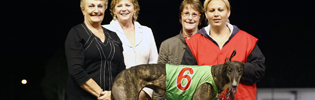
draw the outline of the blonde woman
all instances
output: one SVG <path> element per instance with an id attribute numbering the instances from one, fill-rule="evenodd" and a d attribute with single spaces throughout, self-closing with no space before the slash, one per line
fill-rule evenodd
<path id="1" fill-rule="evenodd" d="M 223 64 L 226 58 L 230 56 L 234 50 L 238 51 L 232 60 L 243 62 L 245 65 L 244 72 L 239 85 L 238 84 L 237 92 L 235 95 L 235 100 L 255 100 L 257 90 L 256 83 L 264 76 L 265 72 L 265 58 L 257 44 L 258 39 L 246 32 L 240 29 L 234 25 L 230 24 L 228 19 L 231 13 L 230 4 L 228 0 L 206 0 L 204 3 L 205 15 L 209 25 L 203 28 L 196 34 L 186 41 L 187 43 L 187 47 L 183 59 L 182 64 L 191 65 L 210 65 Z M 224 91 L 220 98 L 225 98 L 228 91 Z"/>
<path id="2" fill-rule="evenodd" d="M 107 8 L 108 0 L 81 0 L 80 6 L 84 17 L 84 22 L 71 28 L 66 39 L 65 44 L 65 50 L 68 66 L 69 73 L 69 77 L 67 81 L 67 100 L 97 100 L 110 99 L 112 82 L 113 82 L 116 75 L 120 72 L 125 69 L 122 44 L 119 38 L 116 33 L 102 27 L 101 23 L 104 17 L 104 13 Z"/>

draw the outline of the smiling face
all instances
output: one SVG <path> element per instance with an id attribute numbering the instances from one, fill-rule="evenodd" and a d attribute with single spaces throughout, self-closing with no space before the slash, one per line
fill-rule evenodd
<path id="1" fill-rule="evenodd" d="M 101 24 L 101 23 L 103 20 L 105 11 L 107 6 L 105 5 L 105 1 L 103 0 L 85 0 L 85 3 L 82 4 L 81 7 L 82 12 L 84 16 L 84 22 L 90 24 L 94 24 L 96 23 Z"/>
<path id="2" fill-rule="evenodd" d="M 193 9 L 194 8 L 190 6 L 192 5 L 187 5 L 183 10 L 181 14 L 181 18 L 180 21 L 182 25 L 184 31 L 185 30 L 198 30 L 198 26 L 200 22 L 200 15 L 201 15 L 197 10 Z"/>
<path id="3" fill-rule="evenodd" d="M 230 9 L 228 9 L 225 3 L 221 0 L 214 0 L 210 1 L 206 8 L 205 14 L 208 21 L 211 26 L 221 26 L 221 27 L 226 25 L 226 21 L 227 22 L 230 15 Z"/>
<path id="4" fill-rule="evenodd" d="M 119 3 L 116 4 L 114 9 L 114 13 L 116 16 L 118 21 L 132 21 L 133 16 L 136 12 L 136 11 L 133 4 L 130 0 L 120 0 Z"/>

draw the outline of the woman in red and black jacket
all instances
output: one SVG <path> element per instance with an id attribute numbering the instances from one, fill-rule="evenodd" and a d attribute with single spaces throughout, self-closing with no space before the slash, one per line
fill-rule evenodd
<path id="1" fill-rule="evenodd" d="M 211 65 L 222 64 L 225 62 L 225 58 L 229 57 L 234 50 L 238 51 L 232 60 L 243 62 L 245 65 L 244 72 L 237 90 L 235 97 L 236 100 L 255 100 L 257 90 L 256 83 L 264 76 L 266 67 L 265 66 L 265 58 L 257 44 L 258 39 L 244 31 L 241 30 L 237 27 L 229 23 L 228 19 L 231 13 L 229 1 L 227 0 L 206 0 L 204 3 L 205 15 L 208 21 L 209 25 L 203 28 L 196 34 L 186 41 L 187 45 L 186 51 L 185 51 L 182 63 L 184 65 Z M 226 90 L 222 94 L 226 94 Z M 223 95 L 220 97 L 224 97 Z"/>

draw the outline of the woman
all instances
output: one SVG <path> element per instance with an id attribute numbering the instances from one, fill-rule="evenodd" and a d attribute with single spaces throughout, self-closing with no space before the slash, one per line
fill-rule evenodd
<path id="1" fill-rule="evenodd" d="M 67 81 L 67 96 L 68 100 L 87 100 L 106 99 L 110 99 L 110 93 L 112 83 L 116 75 L 120 72 L 125 69 L 124 59 L 122 52 L 123 51 L 122 44 L 118 36 L 113 32 L 102 27 L 101 23 L 104 17 L 104 13 L 107 8 L 108 0 L 81 0 L 80 5 L 81 10 L 84 16 L 84 23 L 74 26 L 69 32 L 65 42 L 65 49 L 67 60 L 69 73 L 69 77 Z"/>
<path id="2" fill-rule="evenodd" d="M 159 64 L 165 64 L 167 63 L 175 65 L 180 65 L 185 51 L 186 46 L 186 42 L 185 41 L 187 40 L 196 33 L 197 33 L 198 29 L 198 25 L 200 25 L 203 19 L 202 13 L 203 15 L 204 11 L 202 4 L 199 0 L 183 0 L 180 6 L 179 20 L 182 25 L 182 30 L 181 28 L 180 33 L 175 36 L 172 37 L 167 39 L 162 42 L 160 47 L 158 61 Z M 154 98 L 155 100 L 159 100 L 164 99 L 163 97 L 157 94 L 154 94 Z"/>
<path id="3" fill-rule="evenodd" d="M 183 1 L 180 6 L 180 13 L 179 18 L 180 22 L 182 25 L 182 29 L 179 34 L 170 38 L 166 40 L 161 43 L 160 51 L 159 52 L 158 63 L 165 64 L 167 63 L 176 65 L 180 65 L 185 51 L 186 46 L 186 42 L 185 41 L 187 40 L 196 33 L 197 33 L 198 29 L 198 25 L 200 25 L 203 19 L 203 16 L 201 16 L 204 12 L 204 10 L 200 1 L 198 0 L 183 0 Z"/>
<path id="4" fill-rule="evenodd" d="M 187 47 L 183 59 L 182 64 L 193 65 L 209 65 L 222 64 L 225 62 L 225 58 L 229 57 L 234 50 L 238 51 L 232 60 L 239 61 L 245 63 L 244 72 L 237 90 L 235 97 L 236 100 L 255 100 L 257 90 L 256 83 L 264 76 L 265 72 L 265 58 L 257 44 L 258 39 L 235 26 L 229 23 L 228 19 L 231 13 L 229 1 L 227 0 L 206 0 L 204 3 L 205 15 L 208 21 L 209 25 L 203 28 L 196 34 L 187 41 Z M 221 99 L 225 97 L 225 95 L 221 95 Z M 227 90 L 225 92 L 221 94 L 226 94 Z"/>
<path id="5" fill-rule="evenodd" d="M 123 52 L 124 57 L 126 66 L 126 68 L 129 68 L 136 65 L 143 64 L 148 64 L 157 63 L 158 55 L 156 46 L 154 38 L 151 29 L 145 26 L 140 25 L 140 23 L 136 21 L 138 17 L 138 15 L 140 8 L 137 0 L 112 0 L 110 10 L 113 17 L 113 20 L 107 25 L 102 25 L 105 27 L 117 33 L 123 44 L 124 51 Z M 140 92 L 140 99 L 145 98 L 151 98 L 153 90 L 152 90 L 148 88 L 144 88 L 145 92 L 143 91 Z"/>

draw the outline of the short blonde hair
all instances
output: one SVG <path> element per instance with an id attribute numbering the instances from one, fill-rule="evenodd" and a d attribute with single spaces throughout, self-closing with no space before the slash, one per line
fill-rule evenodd
<path id="1" fill-rule="evenodd" d="M 228 10 L 231 11 L 231 8 L 230 4 L 228 0 L 222 0 L 225 4 Z M 207 8 L 208 4 L 213 0 L 205 0 L 204 5 L 204 10 L 207 11 Z M 227 19 L 227 22 L 230 23 L 229 19 Z M 209 23 L 208 22 L 208 24 L 209 24 Z"/>
<path id="2" fill-rule="evenodd" d="M 128 0 L 131 1 L 131 2 L 134 6 L 134 8 L 136 12 L 132 20 L 135 21 L 138 19 L 138 15 L 140 10 L 140 6 L 139 5 L 138 0 Z M 116 19 L 114 18 L 115 16 L 114 11 L 115 13 L 115 8 L 116 4 L 117 4 L 122 0 L 112 0 L 110 6 L 110 10 L 109 8 L 110 12 L 111 16 L 112 14 L 113 19 Z"/>
<path id="3" fill-rule="evenodd" d="M 181 17 L 181 13 L 184 9 L 186 7 L 190 5 L 192 8 L 196 10 L 201 14 L 200 19 L 200 23 L 201 23 L 204 17 L 203 14 L 205 12 L 203 6 L 202 8 L 202 3 L 198 0 L 183 0 L 180 6 L 179 18 L 182 19 Z"/>
<path id="4" fill-rule="evenodd" d="M 86 0 L 80 0 L 80 7 L 84 9 L 85 4 Z M 100 1 L 104 1 L 104 4 L 106 10 L 108 6 L 108 0 L 98 0 Z"/>

